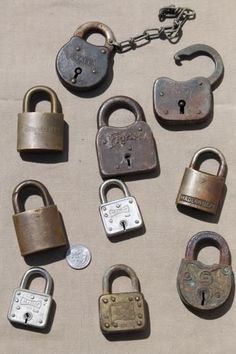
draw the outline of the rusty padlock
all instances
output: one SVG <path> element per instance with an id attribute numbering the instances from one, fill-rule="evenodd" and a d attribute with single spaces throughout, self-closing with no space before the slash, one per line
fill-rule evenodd
<path id="1" fill-rule="evenodd" d="M 195 234 L 189 241 L 186 250 L 185 257 L 181 262 L 177 279 L 177 287 L 180 297 L 185 304 L 195 309 L 204 311 L 216 309 L 225 303 L 228 299 L 231 293 L 233 287 L 234 277 L 231 265 L 231 257 L 229 247 L 224 238 L 215 232 L 206 231 Z M 213 246 L 219 249 L 220 253 L 220 259 L 219 264 L 206 265 L 196 259 L 200 250 L 207 246 Z"/>
<path id="2" fill-rule="evenodd" d="M 177 196 L 176 203 L 178 205 L 183 205 L 203 211 L 212 214 L 217 214 L 218 207 L 220 203 L 225 186 L 225 181 L 227 173 L 227 164 L 224 155 L 218 149 L 210 147 L 205 147 L 196 152 L 193 157 L 189 166 L 185 170 L 179 191 Z M 213 175 L 209 173 L 198 170 L 199 166 L 200 158 L 205 156 L 203 155 L 208 154 L 219 161 L 219 167 L 217 175 Z"/>
<path id="3" fill-rule="evenodd" d="M 27 180 L 22 182 L 14 189 L 12 197 L 13 208 L 15 213 L 13 216 L 13 220 L 20 250 L 22 256 L 24 256 L 49 249 L 64 246 L 67 244 L 60 215 L 56 205 L 51 202 L 51 199 L 48 191 L 44 185 L 38 181 L 34 180 Z M 25 210 L 24 203 L 22 200 L 22 192 L 30 188 L 34 189 L 34 193 L 39 194 L 42 198 L 44 206 L 36 209 L 29 210 Z"/>
<path id="4" fill-rule="evenodd" d="M 216 50 L 209 46 L 201 44 L 195 44 L 181 50 L 175 54 L 174 59 L 179 66 L 183 60 L 191 60 L 191 59 L 202 55 L 210 57 L 215 63 L 215 72 L 207 78 L 203 77 L 196 77 L 187 81 L 176 81 L 166 77 L 162 77 L 156 80 L 154 84 L 153 93 L 154 112 L 159 120 L 165 124 L 186 124 L 201 123 L 207 120 L 211 116 L 213 109 L 213 96 L 212 91 L 219 85 L 222 80 L 224 71 L 224 67 L 222 59 L 220 55 Z"/>
<path id="5" fill-rule="evenodd" d="M 142 107 L 134 100 L 125 96 L 116 96 L 105 101 L 99 109 L 97 118 L 98 120 L 98 130 L 96 138 L 96 146 L 100 172 L 103 177 L 108 177 L 135 174 L 154 171 L 157 167 L 157 153 L 155 141 L 151 129 L 145 121 L 145 117 Z M 108 125 L 108 119 L 113 112 L 122 108 L 131 111 L 135 116 L 135 122 L 125 127 L 116 127 Z"/>
<path id="6" fill-rule="evenodd" d="M 17 152 L 24 152 L 63 151 L 63 138 L 64 124 L 63 113 L 60 112 L 59 101 L 57 95 L 51 88 L 44 86 L 35 86 L 26 92 L 23 101 L 23 113 L 18 114 L 17 148 Z M 38 112 L 32 111 L 31 105 L 33 96 L 40 93 L 46 94 L 50 98 L 51 104 L 51 112 Z"/>

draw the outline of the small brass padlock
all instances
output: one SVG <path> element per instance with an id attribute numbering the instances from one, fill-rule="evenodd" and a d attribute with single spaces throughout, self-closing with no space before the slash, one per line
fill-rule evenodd
<path id="1" fill-rule="evenodd" d="M 188 168 L 186 168 L 177 197 L 176 202 L 177 205 L 183 205 L 203 211 L 212 214 L 217 214 L 218 207 L 220 203 L 225 185 L 225 181 L 227 172 L 227 164 L 224 155 L 220 151 L 215 148 L 210 147 L 206 147 L 201 149 L 195 153 L 190 164 Z M 213 175 L 206 172 L 198 171 L 200 159 L 204 154 L 210 154 L 219 161 L 219 167 L 217 175 Z"/>
<path id="2" fill-rule="evenodd" d="M 230 296 L 234 281 L 234 277 L 231 265 L 231 257 L 229 247 L 224 238 L 215 232 L 206 231 L 195 234 L 189 241 L 186 250 L 185 257 L 182 261 L 179 270 L 177 280 L 177 287 L 180 297 L 185 304 L 195 309 L 204 311 L 216 309 L 225 303 Z M 219 249 L 220 253 L 220 259 L 219 264 L 206 265 L 196 259 L 200 250 L 207 246 L 213 246 Z"/>
<path id="3" fill-rule="evenodd" d="M 64 233 L 61 219 L 56 205 L 51 202 L 51 199 L 48 191 L 44 185 L 38 181 L 34 180 L 29 180 L 21 182 L 14 190 L 12 197 L 13 206 L 15 214 L 13 216 L 13 220 L 18 241 L 22 257 L 24 256 L 41 251 L 62 246 L 66 246 L 66 239 Z M 22 198 L 22 192 L 31 187 L 37 195 L 38 193 L 42 198 L 44 205 L 43 207 L 31 210 L 25 210 Z"/>
<path id="4" fill-rule="evenodd" d="M 34 327 L 44 329 L 47 325 L 49 316 L 52 302 L 52 295 L 51 297 L 53 280 L 49 273 L 44 269 L 39 267 L 30 268 L 24 275 L 19 288 L 15 289 L 12 298 L 8 314 L 8 320 L 14 324 L 14 323 L 22 325 L 29 327 Z M 27 287 L 30 280 L 35 276 L 40 276 L 44 278 L 46 282 L 44 291 L 43 293 L 30 290 L 29 291 Z"/>
<path id="5" fill-rule="evenodd" d="M 63 113 L 60 112 L 59 102 L 56 93 L 51 88 L 44 86 L 36 86 L 27 91 L 24 97 L 23 104 L 23 113 L 18 114 L 17 150 L 17 152 L 24 152 L 63 151 L 63 138 L 64 124 Z M 51 103 L 51 112 L 38 112 L 32 111 L 32 100 L 33 96 L 40 93 L 45 94 L 49 96 Z"/>
<path id="6" fill-rule="evenodd" d="M 101 331 L 105 334 L 111 334 L 125 332 L 132 332 L 144 330 L 147 324 L 145 306 L 145 302 L 143 294 L 140 291 L 140 285 L 136 273 L 129 267 L 122 264 L 118 264 L 109 268 L 104 275 L 103 280 L 103 293 L 99 299 L 99 309 L 100 325 Z M 131 280 L 133 292 L 117 293 L 111 293 L 110 286 L 110 279 L 114 274 L 120 272 L 125 273 Z"/>

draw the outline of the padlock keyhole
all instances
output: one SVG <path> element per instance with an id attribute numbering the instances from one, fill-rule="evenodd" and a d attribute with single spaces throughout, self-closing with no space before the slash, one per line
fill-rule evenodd
<path id="1" fill-rule="evenodd" d="M 204 290 L 201 290 L 199 295 L 200 295 L 201 302 L 201 306 L 204 306 L 206 302 L 206 294 Z"/>
<path id="2" fill-rule="evenodd" d="M 79 67 L 77 67 L 74 72 L 75 72 L 73 79 L 74 80 L 76 80 L 79 74 L 80 75 L 82 73 L 82 69 Z"/>
<path id="3" fill-rule="evenodd" d="M 178 103 L 179 108 L 179 112 L 180 114 L 184 114 L 185 112 L 186 101 L 184 100 L 179 100 Z"/>
<path id="4" fill-rule="evenodd" d="M 125 155 L 126 162 L 129 168 L 131 165 L 131 156 L 128 152 L 126 155 L 125 153 Z"/>
<path id="5" fill-rule="evenodd" d="M 28 322 L 32 317 L 32 315 L 28 312 L 27 311 L 24 315 L 25 319 L 25 324 L 29 323 Z"/>
<path id="6" fill-rule="evenodd" d="M 126 221 L 122 220 L 120 223 L 120 224 L 123 228 L 124 231 L 126 231 Z"/>

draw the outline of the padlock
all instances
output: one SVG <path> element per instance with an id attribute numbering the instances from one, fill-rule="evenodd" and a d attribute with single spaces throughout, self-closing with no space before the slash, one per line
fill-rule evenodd
<path id="1" fill-rule="evenodd" d="M 63 151 L 64 118 L 63 113 L 60 112 L 60 106 L 58 98 L 55 92 L 51 88 L 44 86 L 36 86 L 28 90 L 23 99 L 23 113 L 18 114 L 17 148 L 17 152 L 46 152 L 51 151 L 51 152 Z M 32 100 L 33 96 L 40 93 L 46 94 L 50 98 L 51 106 L 51 112 L 38 112 L 32 111 Z"/>
<path id="2" fill-rule="evenodd" d="M 186 250 L 185 257 L 181 262 L 177 279 L 177 288 L 181 299 L 186 305 L 197 310 L 213 310 L 224 304 L 228 299 L 231 293 L 233 287 L 234 277 L 231 265 L 231 257 L 229 247 L 224 238 L 215 232 L 205 231 L 195 234 L 189 241 Z M 219 264 L 207 265 L 197 260 L 197 257 L 200 250 L 207 246 L 213 246 L 219 249 L 220 253 L 220 259 Z"/>
<path id="3" fill-rule="evenodd" d="M 217 88 L 222 80 L 224 72 L 224 67 L 222 59 L 218 52 L 211 47 L 201 44 L 195 44 L 177 52 L 174 57 L 177 64 L 180 65 L 183 60 L 190 60 L 198 56 L 203 55 L 210 57 L 215 63 L 215 72 L 207 78 L 203 77 L 196 77 L 187 81 L 176 81 L 166 77 L 162 77 L 156 80 L 154 84 L 153 93 L 154 112 L 161 123 L 166 124 L 185 124 L 202 123 L 211 117 L 213 110 L 213 96 L 212 91 Z"/>
<path id="4" fill-rule="evenodd" d="M 13 220 L 17 237 L 21 255 L 24 256 L 41 251 L 62 246 L 66 246 L 67 242 L 65 236 L 61 219 L 56 205 L 52 202 L 48 191 L 44 185 L 38 181 L 34 180 L 28 180 L 22 182 L 14 189 L 12 197 L 13 206 L 15 214 L 13 216 Z M 36 209 L 29 210 L 25 210 L 24 203 L 22 199 L 22 192 L 29 188 L 33 188 L 35 192 L 41 196 L 44 204 L 44 206 Z"/>
<path id="5" fill-rule="evenodd" d="M 62 47 L 58 53 L 56 60 L 56 68 L 59 78 L 64 86 L 71 91 L 80 91 L 93 89 L 105 80 L 112 66 L 113 62 L 114 47 L 112 43 L 115 41 L 115 37 L 111 29 L 103 23 L 97 22 L 87 22 L 78 28 L 71 39 Z M 86 39 L 91 33 L 101 33 L 105 38 L 105 42 L 104 46 L 98 46 L 87 42 Z"/>
<path id="6" fill-rule="evenodd" d="M 14 290 L 8 314 L 8 319 L 11 323 L 26 326 L 34 327 L 42 329 L 46 327 L 47 325 L 52 303 L 52 286 L 53 282 L 52 278 L 48 272 L 44 269 L 39 267 L 33 267 L 28 270 L 24 275 L 20 284 L 20 287 Z M 45 280 L 45 287 L 44 292 L 39 292 L 33 291 L 28 289 L 29 281 L 35 276 L 42 276 Z"/>
<path id="7" fill-rule="evenodd" d="M 195 153 L 189 166 L 185 171 L 177 197 L 176 202 L 177 205 L 183 205 L 203 211 L 211 214 L 216 215 L 224 191 L 225 185 L 225 181 L 227 173 L 227 164 L 224 156 L 218 149 L 210 147 L 206 147 L 201 149 Z M 206 154 L 211 155 L 219 161 L 219 167 L 217 175 L 213 175 L 207 172 L 199 171 L 199 166 L 200 159 Z"/>
<path id="8" fill-rule="evenodd" d="M 143 294 L 140 291 L 140 286 L 138 278 L 134 270 L 127 266 L 122 264 L 111 266 L 105 273 L 103 279 L 103 293 L 99 299 L 99 309 L 100 325 L 101 331 L 105 334 L 111 334 L 125 332 L 133 332 L 145 330 L 147 324 L 145 302 Z M 116 293 L 112 293 L 110 284 L 111 278 L 117 272 L 126 274 L 131 280 L 133 292 Z"/>
<path id="9" fill-rule="evenodd" d="M 158 160 L 155 141 L 151 129 L 145 121 L 145 117 L 142 107 L 134 100 L 125 96 L 116 96 L 105 101 L 100 108 L 98 112 L 98 132 L 96 138 L 96 144 L 99 166 L 102 177 L 108 177 L 134 174 L 150 172 L 156 169 Z M 108 126 L 108 120 L 110 115 L 115 111 L 121 108 L 127 109 L 135 115 L 135 122 L 125 127 L 120 127 Z"/>
<path id="10" fill-rule="evenodd" d="M 143 227 L 143 222 L 141 214 L 137 203 L 135 198 L 131 196 L 127 187 L 125 183 L 119 180 L 115 179 L 110 179 L 102 183 L 99 190 L 101 204 L 99 207 L 101 217 L 104 227 L 106 233 L 108 237 L 112 237 L 121 234 L 129 232 Z M 124 192 L 125 198 L 115 200 L 108 202 L 107 199 L 106 192 L 108 188 L 115 185 L 117 186 Z"/>

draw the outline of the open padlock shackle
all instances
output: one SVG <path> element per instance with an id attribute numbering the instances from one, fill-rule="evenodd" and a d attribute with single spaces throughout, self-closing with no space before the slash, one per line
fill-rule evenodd
<path id="1" fill-rule="evenodd" d="M 108 121 L 111 114 L 117 110 L 122 108 L 131 111 L 135 116 L 135 120 L 138 121 L 145 121 L 145 116 L 142 108 L 139 104 L 138 102 L 131 98 L 126 96 L 116 96 L 110 98 L 103 103 L 99 109 L 97 117 L 97 120 L 98 128 L 108 125 Z"/>
<path id="2" fill-rule="evenodd" d="M 26 271 L 22 278 L 20 285 L 20 288 L 25 289 L 27 289 L 27 287 L 31 277 L 35 275 L 38 275 L 44 278 L 45 280 L 45 284 L 44 293 L 48 295 L 51 295 L 53 282 L 52 278 L 48 272 L 44 269 L 40 267 L 33 267 Z"/>
<path id="3" fill-rule="evenodd" d="M 191 60 L 199 56 L 207 56 L 211 58 L 214 62 L 215 64 L 215 69 L 213 73 L 207 78 L 210 83 L 212 90 L 216 89 L 220 83 L 223 77 L 224 71 L 224 67 L 222 59 L 219 53 L 213 48 L 207 45 L 203 44 L 196 44 L 187 47 L 177 52 L 174 56 L 174 58 L 177 64 L 179 64 L 184 60 Z"/>
<path id="4" fill-rule="evenodd" d="M 57 95 L 54 90 L 46 86 L 35 86 L 28 90 L 25 95 L 23 101 L 23 112 L 30 112 L 30 102 L 33 95 L 40 92 L 45 93 L 49 96 L 51 104 L 51 113 L 58 113 L 59 111 L 59 103 Z"/>
<path id="5" fill-rule="evenodd" d="M 124 272 L 131 280 L 132 287 L 135 293 L 136 292 L 140 292 L 140 286 L 138 278 L 136 274 L 133 269 L 126 265 L 122 264 L 118 264 L 110 267 L 105 273 L 103 277 L 103 294 L 110 294 L 111 292 L 110 279 L 112 275 L 118 272 Z"/>
<path id="6" fill-rule="evenodd" d="M 102 183 L 102 184 L 99 189 L 100 201 L 101 199 L 102 204 L 108 203 L 107 202 L 107 198 L 106 194 L 107 190 L 110 186 L 117 186 L 124 192 L 125 196 L 125 197 L 129 197 L 130 195 L 129 191 L 125 183 L 120 180 L 116 179 L 109 179 Z"/>

